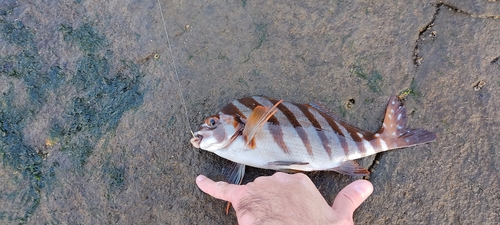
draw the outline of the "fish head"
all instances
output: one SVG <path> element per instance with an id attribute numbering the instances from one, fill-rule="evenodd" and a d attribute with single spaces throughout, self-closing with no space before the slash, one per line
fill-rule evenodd
<path id="1" fill-rule="evenodd" d="M 224 148 L 229 145 L 239 136 L 240 136 L 244 126 L 239 119 L 235 116 L 231 115 L 227 115 L 223 113 L 219 113 L 219 115 L 208 117 L 200 127 L 198 131 L 194 133 L 195 138 L 194 136 L 190 141 L 192 145 L 196 148 L 200 148 L 212 152 Z"/>

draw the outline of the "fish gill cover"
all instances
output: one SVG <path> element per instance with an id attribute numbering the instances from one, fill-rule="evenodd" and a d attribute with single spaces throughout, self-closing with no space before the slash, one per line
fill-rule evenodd
<path id="1" fill-rule="evenodd" d="M 21 21 L 8 20 L 9 13 L 1 13 L 0 18 L 0 37 L 5 42 L 21 50 L 16 54 L 0 56 L 0 76 L 6 76 L 9 87 L 0 94 L 0 154 L 3 165 L 14 171 L 16 175 L 9 176 L 16 187 L 0 193 L 1 197 L 13 207 L 3 207 L 0 211 L 0 221 L 25 223 L 40 204 L 41 192 L 47 191 L 57 178 L 54 172 L 60 168 L 56 158 L 49 163 L 44 159 L 48 156 L 36 146 L 30 146 L 24 139 L 23 129 L 29 124 L 47 103 L 47 98 L 51 95 L 64 95 L 67 87 L 72 86 L 76 91 L 69 101 L 60 103 L 65 109 L 62 120 L 54 120 L 50 129 L 46 131 L 51 140 L 57 140 L 59 150 L 72 156 L 74 168 L 81 169 L 92 152 L 98 141 L 108 132 L 114 132 L 123 114 L 128 110 L 139 107 L 142 103 L 143 95 L 140 89 L 140 83 L 143 75 L 135 63 L 123 60 L 119 65 L 112 64 L 113 53 L 107 48 L 108 43 L 104 35 L 100 34 L 92 24 L 84 24 L 75 29 L 68 25 L 59 25 L 66 43 L 77 45 L 82 56 L 78 59 L 76 71 L 65 74 L 61 65 L 50 65 L 44 70 L 43 62 L 35 43 L 36 34 L 33 29 L 26 27 Z M 111 167 L 110 189 L 115 189 L 123 183 L 123 170 Z M 16 94 L 24 92 L 18 86 L 18 80 L 25 85 L 28 98 L 26 104 L 16 103 Z M 111 166 L 103 165 L 104 170 Z M 109 71 L 118 71 L 113 74 Z"/>

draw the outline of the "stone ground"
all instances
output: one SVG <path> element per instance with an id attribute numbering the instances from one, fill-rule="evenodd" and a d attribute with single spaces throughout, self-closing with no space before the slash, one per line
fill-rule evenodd
<path id="1" fill-rule="evenodd" d="M 225 202 L 208 197 L 195 186 L 194 179 L 200 173 L 219 180 L 227 162 L 214 155 L 192 147 L 174 70 L 177 70 L 188 113 L 190 128 L 194 129 L 208 116 L 236 98 L 254 95 L 263 95 L 300 103 L 319 102 L 361 128 L 375 132 L 380 125 L 386 101 L 391 94 L 407 93 L 406 101 L 410 126 L 438 132 L 438 140 L 432 143 L 385 153 L 363 159 L 361 163 L 373 171 L 369 179 L 374 185 L 374 193 L 354 214 L 356 224 L 497 224 L 500 220 L 499 146 L 500 140 L 500 2 L 483 0 L 415 1 L 233 1 L 86 1 L 30 1 L 0 0 L 0 156 L 0 220 L 2 224 L 104 224 L 236 224 L 234 212 L 224 215 Z M 332 172 L 308 173 L 330 204 L 338 191 L 355 179 Z M 249 168 L 244 183 L 274 172 Z M 170 53 L 160 11 L 163 12 L 172 49 Z"/>

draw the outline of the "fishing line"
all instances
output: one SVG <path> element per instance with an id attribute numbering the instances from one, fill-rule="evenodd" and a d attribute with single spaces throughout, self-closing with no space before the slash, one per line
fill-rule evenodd
<path id="1" fill-rule="evenodd" d="M 164 16 L 161 5 L 160 0 L 157 0 L 163 24 L 164 30 L 166 37 L 167 43 L 172 61 L 173 68 L 176 78 L 179 88 L 179 92 L 184 110 L 186 122 L 186 124 L 191 133 L 194 138 L 195 136 L 189 124 L 189 118 L 188 116 L 186 104 L 182 90 L 182 89 L 177 70 L 172 49 L 167 30 L 167 28 Z"/>

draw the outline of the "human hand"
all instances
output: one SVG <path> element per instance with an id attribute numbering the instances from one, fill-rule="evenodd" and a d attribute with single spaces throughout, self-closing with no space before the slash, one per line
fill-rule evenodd
<path id="1" fill-rule="evenodd" d="M 353 211 L 373 192 L 373 187 L 369 181 L 363 180 L 358 180 L 353 182 L 340 191 L 331 207 L 327 203 L 311 180 L 305 175 L 301 173 L 293 174 L 289 174 L 278 172 L 271 176 L 260 177 L 245 185 L 239 185 L 229 184 L 225 182 L 215 182 L 201 174 L 196 178 L 196 182 L 200 189 L 206 193 L 216 198 L 231 202 L 235 209 L 239 224 L 353 224 Z"/>

